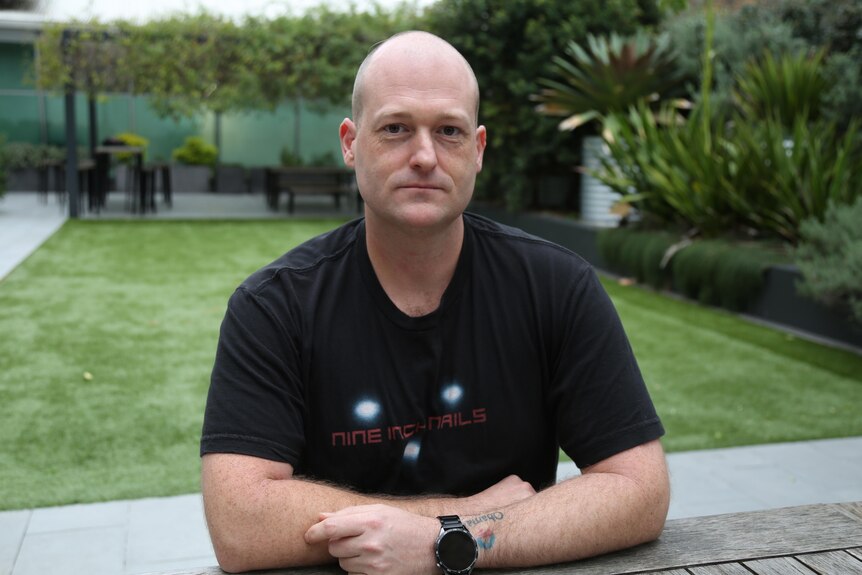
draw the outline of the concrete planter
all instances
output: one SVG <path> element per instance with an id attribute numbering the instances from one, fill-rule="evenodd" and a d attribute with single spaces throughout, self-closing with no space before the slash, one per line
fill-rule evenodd
<path id="1" fill-rule="evenodd" d="M 39 176 L 37 168 L 24 168 L 11 170 L 7 172 L 6 187 L 7 191 L 38 191 L 39 187 Z"/>
<path id="2" fill-rule="evenodd" d="M 248 188 L 245 169 L 241 166 L 233 166 L 221 165 L 216 168 L 215 179 L 215 189 L 216 193 L 244 194 L 248 192 Z"/>
<path id="3" fill-rule="evenodd" d="M 212 174 L 212 169 L 207 166 L 194 165 L 172 164 L 171 169 L 172 186 L 174 193 L 194 192 L 207 192 L 211 191 L 211 187 L 210 182 Z"/>
<path id="4" fill-rule="evenodd" d="M 265 168 L 262 167 L 246 168 L 247 176 L 247 180 L 248 192 L 252 194 L 263 194 L 265 191 Z"/>

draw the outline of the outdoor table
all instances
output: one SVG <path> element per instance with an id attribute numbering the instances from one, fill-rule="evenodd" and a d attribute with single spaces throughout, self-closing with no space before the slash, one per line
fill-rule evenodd
<path id="1" fill-rule="evenodd" d="M 140 180 L 143 168 L 143 148 L 134 146 L 106 145 L 95 147 L 95 154 L 96 168 L 95 197 L 92 208 L 98 212 L 105 204 L 108 191 L 109 174 L 112 157 L 121 154 L 131 154 L 134 158 L 132 173 L 134 174 L 132 196 L 132 211 L 146 212 L 151 206 L 147 196 L 147 190 Z"/>
<path id="2" fill-rule="evenodd" d="M 502 570 L 476 570 L 476 574 L 541 575 L 708 575 L 766 575 L 770 574 L 817 575 L 847 575 L 862 574 L 862 502 L 837 504 L 824 504 L 673 520 L 667 522 L 664 532 L 657 541 L 629 549 L 581 561 L 526 569 Z M 257 571 L 257 575 L 335 575 L 343 572 L 334 566 L 324 567 Z M 174 571 L 160 575 L 222 575 L 218 566 L 198 569 Z"/>

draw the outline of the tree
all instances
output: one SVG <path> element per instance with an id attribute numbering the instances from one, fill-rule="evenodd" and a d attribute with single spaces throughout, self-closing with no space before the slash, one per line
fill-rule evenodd
<path id="1" fill-rule="evenodd" d="M 312 10 L 299 17 L 284 17 L 272 20 L 248 18 L 241 24 L 211 14 L 181 15 L 142 24 L 119 21 L 108 24 L 97 22 L 48 25 L 38 42 L 39 57 L 36 77 L 40 88 L 64 91 L 69 86 L 86 91 L 93 101 L 99 94 L 116 91 L 147 95 L 154 110 L 163 117 L 185 117 L 207 111 L 215 113 L 218 141 L 220 115 L 228 112 L 255 109 L 274 109 L 287 99 L 312 101 L 321 106 L 347 103 L 350 98 L 354 73 L 371 45 L 399 31 L 415 27 L 417 12 L 406 6 L 387 13 L 378 7 L 371 12 L 359 12 L 354 8 L 339 13 L 324 6 Z"/>
<path id="2" fill-rule="evenodd" d="M 511 208 L 523 207 L 535 191 L 537 179 L 546 174 L 569 174 L 578 162 L 578 141 L 570 134 L 557 131 L 558 120 L 539 115 L 529 97 L 539 91 L 538 79 L 551 75 L 550 62 L 570 41 L 583 42 L 588 33 L 601 34 L 615 32 L 625 35 L 633 34 L 639 27 L 656 25 L 661 12 L 654 0 L 512 0 L 504 3 L 492 0 L 441 0 L 428 9 L 427 24 L 430 30 L 451 42 L 468 60 L 476 73 L 482 93 L 481 121 L 488 127 L 489 141 L 484 168 L 477 185 L 477 197 L 493 200 L 503 200 Z"/>

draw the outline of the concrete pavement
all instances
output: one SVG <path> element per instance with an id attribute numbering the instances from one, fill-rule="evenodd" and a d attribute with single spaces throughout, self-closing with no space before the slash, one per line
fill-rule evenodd
<path id="1" fill-rule="evenodd" d="M 10 192 L 0 199 L 0 281 L 5 277 L 56 231 L 62 226 L 66 219 L 65 206 L 57 202 L 53 197 L 42 201 L 35 192 L 21 193 Z"/>

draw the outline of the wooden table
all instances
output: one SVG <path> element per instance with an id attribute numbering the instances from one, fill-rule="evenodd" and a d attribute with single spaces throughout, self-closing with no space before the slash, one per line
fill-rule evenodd
<path id="1" fill-rule="evenodd" d="M 668 522 L 662 535 L 658 541 L 627 550 L 573 563 L 518 570 L 476 570 L 476 575 L 493 573 L 515 575 L 744 575 L 862 575 L 862 502 L 840 504 L 822 504 L 762 511 L 673 520 Z M 292 569 L 255 572 L 261 575 L 330 575 L 344 573 L 334 566 L 305 569 Z M 178 571 L 163 575 L 221 575 L 222 571 L 216 567 Z"/>

